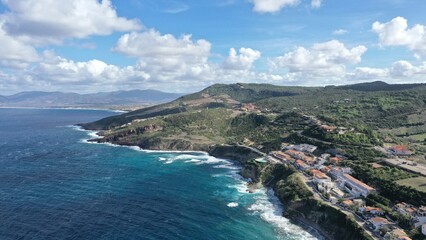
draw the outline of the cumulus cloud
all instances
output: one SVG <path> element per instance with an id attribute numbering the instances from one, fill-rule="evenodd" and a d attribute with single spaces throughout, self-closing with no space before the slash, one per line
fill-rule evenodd
<path id="1" fill-rule="evenodd" d="M 424 78 L 426 77 L 426 62 L 421 63 L 420 65 L 416 66 L 409 62 L 404 60 L 393 62 L 390 67 L 384 68 L 357 67 L 354 72 L 347 73 L 347 78 L 352 81 L 362 81 L 381 80 L 386 81 L 392 83 L 397 83 L 424 82 Z"/>
<path id="2" fill-rule="evenodd" d="M 2 0 L 2 2 L 10 11 L 2 15 L 2 19 L 5 21 L 4 28 L 9 34 L 17 36 L 26 36 L 28 41 L 43 43 L 58 43 L 67 38 L 85 38 L 92 35 L 108 35 L 117 31 L 129 31 L 138 30 L 142 27 L 138 20 L 132 19 L 131 20 L 118 16 L 110 0 L 103 0 L 99 2 L 98 0 L 22 0 L 18 1 L 14 0 Z"/>
<path id="3" fill-rule="evenodd" d="M 224 68 L 228 69 L 241 70 L 250 69 L 255 61 L 259 59 L 261 57 L 261 53 L 259 51 L 251 49 L 252 48 L 240 48 L 239 50 L 239 54 L 237 54 L 237 51 L 233 48 L 231 48 L 228 57 L 224 63 Z"/>
<path id="4" fill-rule="evenodd" d="M 178 38 L 170 34 L 161 35 L 158 31 L 152 29 L 141 33 L 135 32 L 123 35 L 118 41 L 114 49 L 114 51 L 130 56 L 138 57 L 138 67 L 150 73 L 150 75 L 155 76 L 161 81 L 174 80 L 181 78 L 193 78 L 197 76 L 201 78 L 208 75 L 211 67 L 208 61 L 210 54 L 211 46 L 210 42 L 202 39 L 193 41 L 190 35 L 184 35 Z"/>
<path id="5" fill-rule="evenodd" d="M 294 51 L 286 53 L 282 56 L 272 59 L 271 63 L 274 68 L 286 68 L 290 72 L 302 72 L 317 75 L 328 75 L 332 76 L 346 73 L 345 72 L 346 64 L 355 64 L 360 62 L 362 56 L 367 50 L 366 46 L 360 45 L 349 49 L 342 43 L 336 40 L 314 44 L 311 48 L 307 49 L 303 47 L 298 47 Z"/>
<path id="6" fill-rule="evenodd" d="M 253 11 L 263 13 L 272 13 L 280 11 L 283 8 L 291 6 L 295 6 L 299 4 L 301 0 L 250 0 L 254 5 Z"/>
<path id="7" fill-rule="evenodd" d="M 357 67 L 354 73 L 348 75 L 352 75 L 354 79 L 361 80 L 376 80 L 383 79 L 388 77 L 389 71 L 388 69 L 375 68 L 365 67 Z"/>
<path id="8" fill-rule="evenodd" d="M 406 47 L 415 53 L 417 57 L 426 56 L 426 26 L 418 24 L 413 26 L 412 28 L 408 28 L 408 24 L 406 19 L 402 17 L 397 17 L 386 23 L 375 22 L 372 26 L 373 31 L 378 34 L 379 38 L 379 44 L 382 46 L 402 46 Z"/>
<path id="9" fill-rule="evenodd" d="M 4 29 L 4 23 L 1 19 L 0 22 L 0 65 L 8 67 L 21 68 L 26 67 L 30 63 L 36 61 L 38 58 L 38 54 L 35 48 L 25 43 L 18 38 L 14 37 L 8 35 Z"/>

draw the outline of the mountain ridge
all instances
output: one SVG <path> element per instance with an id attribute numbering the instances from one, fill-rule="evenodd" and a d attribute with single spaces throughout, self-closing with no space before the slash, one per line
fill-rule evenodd
<path id="1" fill-rule="evenodd" d="M 183 94 L 169 93 L 156 90 L 146 89 L 148 90 L 139 90 L 119 91 L 82 94 L 70 92 L 58 92 L 30 91 L 22 92 L 7 96 L 0 96 L 0 107 L 84 107 L 96 107 L 107 108 L 111 106 L 141 106 L 158 104 L 174 100 Z"/>

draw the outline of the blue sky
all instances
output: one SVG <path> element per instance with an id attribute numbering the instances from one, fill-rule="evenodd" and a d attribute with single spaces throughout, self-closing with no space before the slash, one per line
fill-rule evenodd
<path id="1" fill-rule="evenodd" d="M 189 92 L 199 90 L 214 83 L 250 82 L 285 85 L 322 86 L 332 84 L 351 84 L 360 82 L 380 80 L 391 83 L 426 82 L 426 13 L 426 0 L 363 0 L 359 1 L 315 0 L 134 0 L 125 1 L 113 0 L 2 0 L 0 7 L 0 44 L 4 46 L 0 51 L 0 94 L 10 94 L 21 91 L 35 90 L 89 92 L 150 88 L 176 92 Z"/>

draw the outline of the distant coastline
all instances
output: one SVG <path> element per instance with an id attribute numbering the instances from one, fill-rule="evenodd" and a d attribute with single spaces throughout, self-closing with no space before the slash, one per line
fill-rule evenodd
<path id="1" fill-rule="evenodd" d="M 31 109 L 50 110 L 86 110 L 103 111 L 107 111 L 121 113 L 126 113 L 131 111 L 129 110 L 121 110 L 110 108 L 91 108 L 73 107 L 23 107 L 15 106 L 17 107 L 11 106 L 0 106 L 0 109 Z"/>

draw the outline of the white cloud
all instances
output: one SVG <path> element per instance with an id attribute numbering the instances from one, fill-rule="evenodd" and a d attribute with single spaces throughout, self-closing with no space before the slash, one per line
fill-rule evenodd
<path id="1" fill-rule="evenodd" d="M 386 23 L 375 22 L 372 26 L 372 30 L 379 35 L 379 42 L 381 46 L 402 46 L 406 47 L 412 51 L 418 56 L 426 56 L 426 26 L 418 24 L 413 26 L 412 28 L 408 28 L 408 24 L 406 19 L 402 17 L 397 17 Z"/>
<path id="2" fill-rule="evenodd" d="M 322 0 L 312 0 L 311 3 L 311 7 L 314 8 L 320 8 L 322 4 Z"/>
<path id="3" fill-rule="evenodd" d="M 278 68 L 283 68 L 288 69 L 289 72 L 302 72 L 309 74 L 323 76 L 332 76 L 345 74 L 346 64 L 355 64 L 361 62 L 361 57 L 367 50 L 366 46 L 361 45 L 351 48 L 352 49 L 346 48 L 344 44 L 336 40 L 314 44 L 311 48 L 307 49 L 303 47 L 299 47 L 295 50 L 287 53 L 282 56 L 276 58 L 271 61 L 273 67 Z"/>
<path id="4" fill-rule="evenodd" d="M 390 67 L 386 68 L 380 68 L 360 67 L 356 68 L 354 73 L 347 73 L 347 78 L 352 81 L 363 81 L 382 80 L 391 83 L 410 83 L 414 82 L 423 83 L 426 76 L 426 62 L 416 66 L 409 62 L 404 60 L 393 62 Z"/>
<path id="5" fill-rule="evenodd" d="M 387 69 L 376 68 L 364 67 L 358 67 L 355 69 L 355 73 L 353 74 L 353 78 L 359 80 L 378 80 L 387 78 L 389 74 L 389 70 Z"/>
<path id="6" fill-rule="evenodd" d="M 117 31 L 130 31 L 142 29 L 139 21 L 134 19 L 130 20 L 122 17 L 118 17 L 116 12 L 110 0 L 103 0 L 100 2 L 97 0 L 22 0 L 18 1 L 14 0 L 2 0 L 3 3 L 10 11 L 2 15 L 5 22 L 4 26 L 6 30 L 10 35 L 21 36 L 25 36 L 29 42 L 38 42 L 39 44 L 54 43 L 58 43 L 67 38 L 85 38 L 92 35 L 108 35 Z"/>
<path id="7" fill-rule="evenodd" d="M 338 29 L 332 32 L 334 33 L 332 34 L 337 35 L 343 35 L 347 33 L 348 33 L 348 31 L 344 29 Z"/>
<path id="8" fill-rule="evenodd" d="M 259 51 L 251 49 L 252 48 L 240 48 L 239 50 L 239 54 L 237 54 L 236 50 L 233 48 L 231 48 L 228 57 L 224 63 L 224 68 L 228 69 L 241 70 L 250 69 L 255 61 L 259 59 L 261 57 L 261 53 Z"/>
<path id="9" fill-rule="evenodd" d="M 118 41 L 114 49 L 114 51 L 131 56 L 138 57 L 138 68 L 142 69 L 160 81 L 174 81 L 183 78 L 193 79 L 197 76 L 202 79 L 210 75 L 211 65 L 208 61 L 210 54 L 211 44 L 207 41 L 202 39 L 195 41 L 191 40 L 191 35 L 184 35 L 178 38 L 170 34 L 161 35 L 159 32 L 152 29 L 148 31 L 140 33 L 135 32 L 123 35 Z"/>
<path id="10" fill-rule="evenodd" d="M 283 8 L 291 6 L 295 6 L 299 4 L 301 0 L 250 0 L 254 5 L 253 11 L 263 13 L 272 13 L 280 11 Z"/>
<path id="11" fill-rule="evenodd" d="M 38 58 L 38 54 L 35 48 L 25 43 L 18 38 L 10 36 L 4 31 L 4 24 L 2 20 L 0 20 L 0 65 L 8 67 L 18 68 L 22 68 L 27 66 L 31 62 L 35 62 Z"/>

